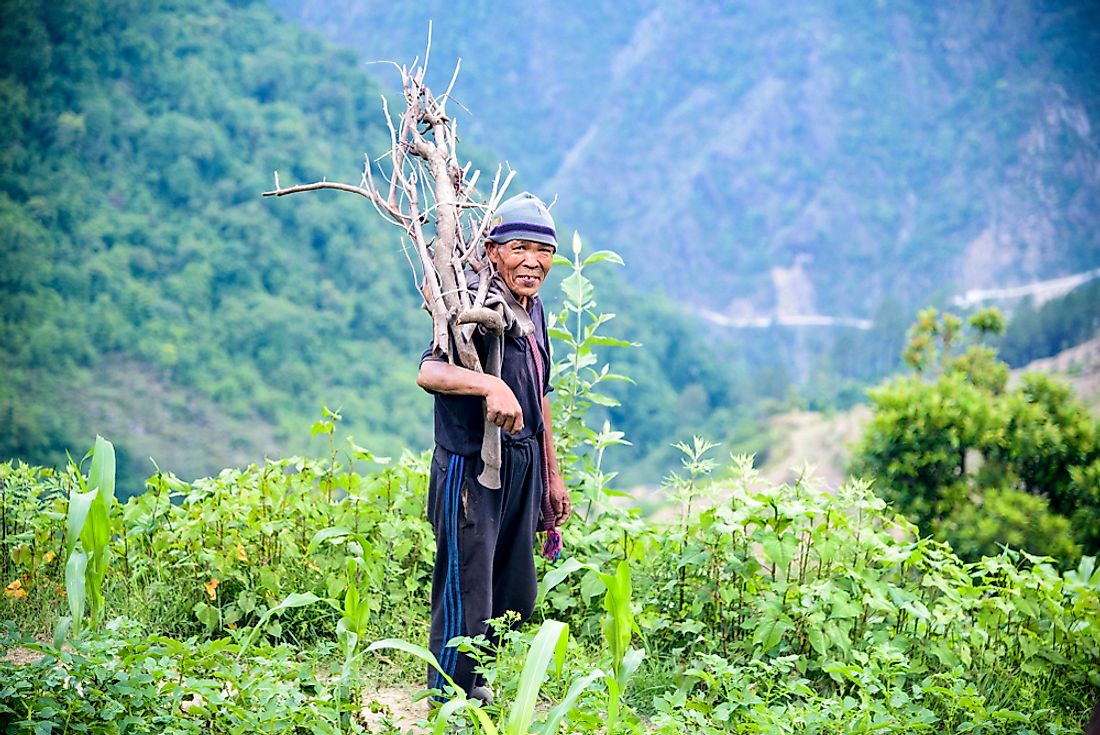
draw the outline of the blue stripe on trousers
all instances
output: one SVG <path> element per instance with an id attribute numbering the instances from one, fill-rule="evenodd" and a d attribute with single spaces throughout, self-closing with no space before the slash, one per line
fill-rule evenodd
<path id="1" fill-rule="evenodd" d="M 447 641 L 462 634 L 462 612 L 461 589 L 459 578 L 457 527 L 459 493 L 464 467 L 464 458 L 459 455 L 451 455 L 445 482 L 443 530 L 450 558 L 442 598 L 444 617 L 444 634 L 440 652 L 437 657 L 442 669 L 453 678 L 456 668 L 458 651 L 456 647 L 447 647 Z M 445 680 L 437 672 L 436 687 L 442 691 L 445 686 Z"/>
<path id="2" fill-rule="evenodd" d="M 464 470 L 465 458 L 459 454 L 456 464 L 453 482 L 451 512 L 451 533 L 450 537 L 451 551 L 450 557 L 453 576 L 453 592 L 457 611 L 455 615 L 453 636 L 463 635 L 464 631 L 463 607 L 462 603 L 458 540 L 458 523 L 460 494 Z M 454 676 L 457 666 L 458 648 L 450 648 L 449 664 L 447 669 L 449 675 Z"/>
<path id="3" fill-rule="evenodd" d="M 449 601 L 449 596 L 451 589 L 451 571 L 449 566 L 448 568 L 441 597 L 443 610 L 443 638 L 440 644 L 440 650 L 435 654 L 440 667 L 446 670 L 446 659 L 448 635 L 452 627 L 451 605 Z M 445 536 L 447 542 L 448 525 L 446 521 L 449 515 L 450 493 L 454 467 L 456 457 L 452 454 L 444 480 L 444 492 L 441 499 L 444 522 L 437 531 Z M 445 688 L 445 683 L 441 674 L 437 671 L 435 679 L 435 687 L 441 691 Z"/>

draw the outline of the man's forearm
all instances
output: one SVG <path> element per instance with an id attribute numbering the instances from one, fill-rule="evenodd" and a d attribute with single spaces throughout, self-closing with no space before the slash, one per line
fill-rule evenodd
<path id="1" fill-rule="evenodd" d="M 486 397 L 494 386 L 495 377 L 456 365 L 435 360 L 425 360 L 420 367 L 416 383 L 423 389 L 437 393 L 449 395 L 469 395 Z"/>
<path id="2" fill-rule="evenodd" d="M 486 416 L 487 420 L 509 433 L 516 433 L 523 429 L 523 417 L 522 410 L 512 390 L 499 377 L 474 371 L 455 365 L 433 360 L 425 360 L 421 365 L 417 379 L 418 385 L 426 390 L 439 394 L 452 395 L 479 396 L 485 398 Z"/>

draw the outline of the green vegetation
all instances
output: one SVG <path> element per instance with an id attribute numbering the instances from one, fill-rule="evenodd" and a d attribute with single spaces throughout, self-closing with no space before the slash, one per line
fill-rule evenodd
<path id="1" fill-rule="evenodd" d="M 965 559 L 997 553 L 1002 544 L 1068 560 L 1100 550 L 1100 424 L 1062 382 L 1042 374 L 1025 374 L 1015 388 L 1007 387 L 1008 369 L 991 348 L 978 344 L 978 337 L 1000 333 L 1004 324 L 998 311 L 986 310 L 969 317 L 970 335 L 959 317 L 927 309 L 913 329 L 905 357 L 916 374 L 891 379 L 870 393 L 875 414 L 856 453 L 854 472 L 878 479 L 883 495 L 927 533 L 950 542 Z"/>
<path id="2" fill-rule="evenodd" d="M 420 686 L 426 632 L 432 541 L 424 510 L 428 459 L 406 447 L 428 445 L 428 404 L 411 379 L 425 336 L 399 246 L 351 196 L 264 203 L 257 196 L 276 167 L 289 182 L 357 170 L 363 151 L 383 150 L 387 136 L 377 117 L 379 87 L 357 70 L 355 57 L 278 21 L 258 2 L 5 1 L 0 67 L 0 355 L 0 455 L 29 459 L 0 464 L 0 647 L 0 717 L 10 732 L 345 733 L 362 731 L 376 688 L 395 681 Z M 591 265 L 619 260 L 610 251 L 559 260 L 564 296 L 555 326 L 554 396 L 563 472 L 580 497 L 561 566 L 542 565 L 541 605 L 530 630 L 505 629 L 485 672 L 498 704 L 483 709 L 457 695 L 432 717 L 488 732 L 658 732 L 1078 732 L 1100 686 L 1100 573 L 1090 552 L 1097 548 L 1098 431 L 1062 387 L 1038 377 L 1009 390 L 1004 365 L 978 347 L 959 353 L 961 322 L 927 315 L 908 355 L 921 373 L 880 389 L 881 408 L 864 453 L 883 496 L 909 508 L 920 527 L 888 512 L 884 501 L 860 481 L 829 492 L 807 479 L 781 487 L 762 483 L 740 451 L 721 463 L 709 441 L 664 446 L 703 427 L 735 451 L 751 441 L 745 422 L 788 401 L 794 376 L 754 371 L 751 355 L 723 356 L 672 308 L 622 287 L 606 303 L 623 303 L 617 339 L 592 285 Z M 206 463 L 155 471 L 140 494 L 128 492 L 151 471 L 130 441 L 98 440 L 90 457 L 57 469 L 62 448 L 85 445 L 100 421 L 137 422 L 146 433 L 170 430 L 134 413 L 139 395 L 174 411 L 157 422 L 208 435 Z M 625 506 L 616 464 L 651 482 L 680 451 L 684 468 L 665 482 L 679 514 L 669 523 L 649 522 Z M 300 428 L 323 406 L 311 435 L 328 443 L 322 456 L 294 455 L 215 472 L 229 450 L 283 456 L 308 444 Z M 869 368 L 838 347 L 823 368 L 826 393 L 840 395 Z M 885 311 L 877 346 L 891 335 L 897 314 Z M 922 530 L 953 539 L 965 560 Z M 918 221 L 925 240 L 948 225 Z M 702 60 L 711 76 L 733 60 Z M 998 319 L 985 313 L 974 328 L 993 330 Z M 742 235 L 764 222 L 749 211 Z"/>
<path id="3" fill-rule="evenodd" d="M 577 253 L 563 287 L 569 295 L 554 337 L 566 346 L 555 371 L 555 406 L 567 425 L 557 449 L 579 497 L 577 519 L 564 527 L 566 558 L 556 568 L 543 561 L 535 630 L 517 630 L 505 618 L 498 647 L 482 666 L 498 697 L 485 708 L 457 693 L 428 717 L 437 732 L 461 720 L 474 733 L 604 733 L 938 732 L 1077 733 L 1100 686 L 1100 571 L 1090 555 L 1066 572 L 1047 559 L 1008 549 L 969 565 L 888 508 L 863 482 L 828 491 L 807 479 L 776 487 L 759 481 L 750 456 L 714 459 L 715 445 L 699 438 L 680 444 L 683 469 L 666 481 L 679 515 L 669 523 L 650 523 L 622 504 L 612 474 L 602 470 L 604 449 L 622 442 L 621 434 L 591 428 L 585 408 L 606 402 L 597 390 L 609 374 L 596 349 L 618 343 L 601 332 L 609 317 L 593 310 L 586 268 L 615 255 Z M 7 623 L 0 642 L 21 660 L 0 659 L 0 709 L 13 732 L 257 733 L 261 732 L 396 733 L 393 717 L 365 719 L 378 688 L 399 681 L 418 689 L 431 654 L 414 642 L 425 640 L 433 543 L 425 513 L 428 456 L 405 452 L 395 461 L 338 437 L 341 414 L 326 410 L 312 430 L 330 441 L 325 457 L 273 460 L 186 484 L 167 471 L 152 476 L 143 495 L 109 503 L 110 551 L 102 580 L 104 623 L 74 631 L 66 648 L 44 642 L 78 579 L 65 575 L 62 551 L 106 559 L 93 539 L 68 546 L 80 533 L 67 522 L 75 502 L 108 486 L 109 443 L 98 441 L 87 479 L 74 463 L 64 472 L 10 463 L 0 465 L 0 562 L 7 585 L 0 606 Z M 488 642 L 470 638 L 461 644 L 479 656 Z"/>
<path id="4" fill-rule="evenodd" d="M 110 398 L 90 404 L 80 399 L 106 383 L 123 395 L 133 382 L 122 371 L 156 376 L 170 391 L 215 405 L 208 460 L 180 471 L 211 472 L 228 456 L 230 439 L 216 431 L 221 415 L 271 427 L 275 442 L 251 448 L 251 457 L 288 441 L 323 402 L 344 406 L 359 437 L 396 450 L 401 442 L 426 442 L 427 433 L 411 382 L 423 328 L 412 292 L 400 277 L 406 264 L 397 243 L 353 201 L 322 198 L 274 205 L 258 198 L 277 166 L 289 177 L 312 177 L 356 168 L 363 151 L 386 139 L 377 104 L 379 88 L 357 71 L 352 57 L 275 20 L 261 4 L 190 3 L 134 4 L 119 0 L 78 3 L 5 3 L 5 49 L 0 75 L 6 100 L 0 115 L 8 139 L 0 165 L 0 279 L 0 343 L 0 454 L 54 463 L 100 420 L 125 435 L 126 418 L 106 415 Z M 118 446 L 124 496 L 153 468 L 144 456 L 132 456 L 124 444 Z M 184 412 L 169 421 L 195 420 Z"/>
<path id="5" fill-rule="evenodd" d="M 531 707 L 534 675 L 524 669 L 540 649 L 551 619 L 566 624 L 571 634 L 555 656 L 560 673 L 540 685 L 551 714 L 567 716 L 572 732 L 605 731 L 615 701 L 623 702 L 615 732 L 772 732 L 781 727 L 810 732 L 918 732 L 922 731 L 1079 732 L 1100 681 L 1100 574 L 1089 557 L 1070 573 L 1013 550 L 968 566 L 946 546 L 914 535 L 913 526 L 884 514 L 884 504 L 859 483 L 828 493 L 810 483 L 769 488 L 753 477 L 748 457 L 725 467 L 712 462 L 696 476 L 691 495 L 696 504 L 671 526 L 653 525 L 607 503 L 565 529 L 570 558 L 558 571 L 544 570 L 541 630 L 509 632 L 489 673 L 499 700 L 483 714 L 502 728 Z M 81 726 L 125 728 L 129 732 L 261 732 L 274 726 L 323 732 L 359 732 L 357 699 L 382 682 L 423 680 L 419 659 L 364 654 L 349 668 L 340 632 L 349 593 L 357 583 L 366 614 L 362 639 L 424 640 L 431 543 L 425 516 L 426 458 L 409 455 L 378 468 L 349 446 L 337 458 L 280 460 L 187 485 L 166 474 L 150 479 L 150 491 L 123 504 L 106 582 L 108 624 L 80 635 L 63 651 L 29 636 L 50 629 L 60 602 L 61 565 L 66 491 L 76 476 L 3 464 L 8 530 L 3 551 L 13 581 L 0 605 L 9 626 L 2 643 L 35 652 L 30 663 L 0 662 L 0 707 L 18 733 L 53 723 L 54 732 L 72 732 Z M 333 528 L 357 529 L 352 536 L 333 535 Z"/>
<path id="6" fill-rule="evenodd" d="M 772 268 L 802 270 L 812 287 L 796 294 L 820 314 L 870 318 L 893 299 L 907 314 L 975 285 L 1008 285 L 1100 267 L 1100 178 L 1097 173 L 1100 79 L 1093 70 L 1100 51 L 1100 8 L 1093 2 L 1040 0 L 1002 14 L 974 4 L 803 2 L 788 0 L 754 5 L 617 0 L 543 6 L 515 3 L 506 10 L 478 3 L 459 8 L 446 0 L 403 2 L 272 0 L 283 12 L 356 49 L 362 59 L 410 58 L 422 50 L 428 21 L 434 19 L 432 52 L 439 88 L 446 84 L 453 58 L 462 57 L 461 100 L 474 112 L 468 130 L 519 168 L 532 189 L 560 199 L 555 211 L 597 243 L 617 248 L 630 265 L 632 284 L 717 310 L 752 307 L 768 314 L 786 297 L 772 279 Z"/>

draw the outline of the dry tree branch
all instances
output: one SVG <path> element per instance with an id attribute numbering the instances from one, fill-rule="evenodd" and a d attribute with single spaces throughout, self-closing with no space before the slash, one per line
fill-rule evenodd
<path id="1" fill-rule="evenodd" d="M 515 174 L 510 169 L 504 177 L 499 165 L 486 199 L 479 201 L 476 187 L 481 175 L 469 162 L 460 166 L 456 153 L 457 124 L 446 112 L 462 62 L 458 60 L 445 92 L 436 98 L 424 82 L 431 49 L 431 25 L 423 62 L 404 67 L 388 61 L 400 74 L 406 108 L 396 123 L 384 95 L 381 106 L 389 135 L 390 149 L 373 160 L 365 155 L 359 186 L 326 181 L 282 187 L 275 171 L 275 187 L 262 195 L 276 197 L 328 188 L 357 194 L 369 200 L 378 215 L 403 231 L 402 249 L 433 322 L 433 346 L 467 368 L 480 371 L 481 366 L 471 338 L 476 324 L 498 332 L 501 328 L 498 314 L 484 307 L 490 275 L 484 272 L 475 293 L 467 287 L 466 266 L 478 271 L 485 269 L 480 246 L 487 232 L 490 215 L 499 205 Z M 371 169 L 376 165 L 381 175 L 376 178 Z"/>

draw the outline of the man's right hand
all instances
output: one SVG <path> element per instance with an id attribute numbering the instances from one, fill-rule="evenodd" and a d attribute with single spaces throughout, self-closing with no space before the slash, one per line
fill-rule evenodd
<path id="1" fill-rule="evenodd" d="M 513 392 L 503 380 L 490 375 L 493 379 L 485 396 L 487 416 L 488 420 L 510 434 L 515 434 L 522 430 L 524 424 L 522 410 Z"/>

